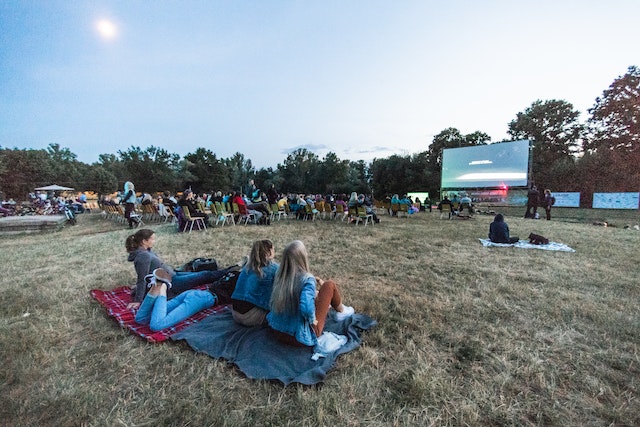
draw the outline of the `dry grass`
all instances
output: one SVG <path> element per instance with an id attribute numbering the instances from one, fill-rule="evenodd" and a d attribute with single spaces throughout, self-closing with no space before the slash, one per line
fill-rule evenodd
<path id="1" fill-rule="evenodd" d="M 323 385 L 282 387 L 279 383 L 248 380 L 230 364 L 197 354 L 183 343 L 150 344 L 120 329 L 88 295 L 91 288 L 110 288 L 134 281 L 133 267 L 125 261 L 124 241 L 129 232 L 95 215 L 80 216 L 79 225 L 54 234 L 1 238 L 0 259 L 4 274 L 0 283 L 0 351 L 2 355 L 0 424 L 5 425 L 343 425 L 640 425 L 640 404 L 638 400 L 640 323 L 638 310 L 640 274 L 637 253 L 640 231 L 595 227 L 584 221 L 583 211 L 566 219 L 548 222 L 506 217 L 514 234 L 538 233 L 577 249 L 576 253 L 481 247 L 476 238 L 485 236 L 491 216 L 479 216 L 469 221 L 440 221 L 436 213 L 398 219 L 383 216 L 381 225 L 356 228 L 340 222 L 281 222 L 268 227 L 224 227 L 202 233 L 176 234 L 170 225 L 152 226 L 158 233 L 157 251 L 170 263 L 178 264 L 197 256 L 214 256 L 222 266 L 237 262 L 256 238 L 271 238 L 279 249 L 293 239 L 302 239 L 311 251 L 314 273 L 338 280 L 349 304 L 379 320 L 379 325 L 365 335 L 361 348 L 341 357 Z"/>

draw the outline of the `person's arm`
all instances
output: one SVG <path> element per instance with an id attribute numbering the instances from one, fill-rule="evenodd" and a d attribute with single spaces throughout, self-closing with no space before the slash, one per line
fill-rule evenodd
<path id="1" fill-rule="evenodd" d="M 137 277 L 136 288 L 134 299 L 134 302 L 140 304 L 144 298 L 145 294 L 146 283 L 145 278 L 150 272 L 151 260 L 151 255 L 147 252 L 140 252 L 136 257 L 134 261 L 134 265 L 136 272 Z"/>
<path id="2" fill-rule="evenodd" d="M 311 276 L 306 279 L 301 292 L 300 299 L 300 311 L 302 316 L 308 323 L 313 325 L 317 324 L 317 321 L 315 313 L 316 283 L 315 278 Z"/>

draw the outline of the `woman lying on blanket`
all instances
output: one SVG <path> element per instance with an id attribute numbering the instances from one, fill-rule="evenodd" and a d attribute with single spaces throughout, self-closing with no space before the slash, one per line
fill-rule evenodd
<path id="1" fill-rule="evenodd" d="M 318 337 L 322 334 L 327 315 L 331 307 L 335 310 L 338 320 L 344 319 L 355 313 L 353 308 L 342 304 L 341 296 L 335 282 L 330 280 L 323 281 L 314 277 L 309 271 L 308 253 L 304 245 L 301 241 L 296 240 L 288 244 L 283 251 L 282 262 L 276 273 L 274 281 L 270 304 L 270 311 L 267 317 L 268 324 L 273 330 L 275 337 L 281 342 L 295 346 L 315 346 Z M 315 290 L 317 282 L 320 290 Z"/>
<path id="2" fill-rule="evenodd" d="M 142 324 L 148 324 L 152 331 L 158 331 L 173 326 L 200 311 L 215 305 L 218 297 L 212 292 L 208 290 L 198 290 L 192 289 L 181 293 L 171 300 L 167 301 L 167 289 L 172 286 L 171 279 L 172 275 L 166 270 L 162 268 L 157 268 L 152 274 L 151 287 L 144 299 L 135 317 L 136 322 Z"/>
<path id="3" fill-rule="evenodd" d="M 265 323 L 267 314 L 269 310 L 269 301 L 271 296 L 274 278 L 279 265 L 273 261 L 275 253 L 272 241 L 268 240 L 260 240 L 254 242 L 248 262 L 243 267 L 239 275 L 232 295 L 233 319 L 238 323 L 245 326 L 256 326 Z"/>
<path id="4" fill-rule="evenodd" d="M 137 277 L 134 301 L 128 304 L 127 308 L 132 309 L 138 309 L 143 300 L 147 289 L 147 282 L 145 278 L 159 268 L 166 270 L 170 275 L 169 279 L 172 284 L 170 297 L 201 285 L 211 283 L 225 275 L 227 270 L 192 272 L 175 272 L 171 267 L 164 263 L 152 249 L 155 243 L 155 232 L 149 229 L 141 229 L 127 238 L 125 243 L 126 249 L 129 254 L 128 261 L 133 262 L 136 271 Z"/>

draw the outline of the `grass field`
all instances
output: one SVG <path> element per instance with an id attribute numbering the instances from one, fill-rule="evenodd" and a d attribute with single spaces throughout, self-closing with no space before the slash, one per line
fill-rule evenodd
<path id="1" fill-rule="evenodd" d="M 579 426 L 640 426 L 640 302 L 638 256 L 640 232 L 622 226 L 638 224 L 638 212 L 555 211 L 556 221 L 521 220 L 521 209 L 505 212 L 513 235 L 527 236 L 531 231 L 575 248 L 576 253 L 481 247 L 477 238 L 485 237 L 492 216 L 478 215 L 472 221 L 440 220 L 437 213 L 421 213 L 408 219 L 383 216 L 380 225 L 357 228 L 338 221 L 281 221 L 268 227 L 246 226 L 220 228 L 178 235 L 171 225 L 151 225 L 157 233 L 156 251 L 169 263 L 179 264 L 198 256 L 215 257 L 222 266 L 238 262 L 256 238 L 272 238 L 278 252 L 292 239 L 302 239 L 310 250 L 312 269 L 320 277 L 337 279 L 348 304 L 378 320 L 379 326 L 365 333 L 362 347 L 341 357 L 323 385 L 315 387 L 249 380 L 230 364 L 195 353 L 184 343 L 149 344 L 121 329 L 89 295 L 90 288 L 108 289 L 135 281 L 132 264 L 127 262 L 123 243 L 130 231 L 95 214 L 80 216 L 78 225 L 56 233 L 0 238 L 0 264 L 4 270 L 0 284 L 1 426 L 79 425 L 121 426 L 189 425 L 194 426 L 368 425 Z M 617 227 L 593 227 L 591 220 L 606 220 Z"/>

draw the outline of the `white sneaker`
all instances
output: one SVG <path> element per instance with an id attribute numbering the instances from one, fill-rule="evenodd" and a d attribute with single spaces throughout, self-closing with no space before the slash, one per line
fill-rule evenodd
<path id="1" fill-rule="evenodd" d="M 343 311 L 341 312 L 337 312 L 336 310 L 336 320 L 341 321 L 346 319 L 352 316 L 355 312 L 354 308 L 350 306 L 343 305 Z"/>

